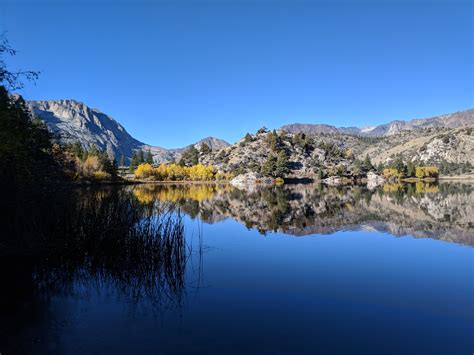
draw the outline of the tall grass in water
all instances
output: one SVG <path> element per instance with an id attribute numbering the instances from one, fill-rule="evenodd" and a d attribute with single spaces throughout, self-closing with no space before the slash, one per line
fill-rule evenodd
<path id="1" fill-rule="evenodd" d="M 144 299 L 156 301 L 173 301 L 180 302 L 184 292 L 186 264 L 190 251 L 185 240 L 183 218 L 178 208 L 171 204 L 141 204 L 127 189 L 119 188 L 102 189 L 81 189 L 56 193 L 46 208 L 43 203 L 24 202 L 22 216 L 11 229 L 16 235 L 8 240 L 16 241 L 15 250 L 20 250 L 31 259 L 35 260 L 33 270 L 34 281 L 39 290 L 50 291 L 61 289 L 65 290 L 81 283 L 94 283 L 98 286 L 113 287 L 122 294 L 134 300 Z"/>

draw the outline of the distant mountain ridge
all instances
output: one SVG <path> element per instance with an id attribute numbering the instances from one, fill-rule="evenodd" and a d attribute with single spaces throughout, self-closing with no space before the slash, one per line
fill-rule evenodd
<path id="1" fill-rule="evenodd" d="M 132 137 L 121 124 L 111 117 L 97 109 L 91 108 L 79 101 L 71 99 L 61 100 L 28 101 L 27 103 L 31 112 L 37 117 L 44 121 L 52 132 L 59 135 L 62 142 L 67 143 L 80 142 L 83 147 L 88 148 L 95 146 L 100 149 L 107 151 L 109 155 L 119 159 L 122 154 L 129 159 L 135 150 L 150 150 L 156 163 L 167 162 L 179 159 L 181 155 L 189 146 L 181 148 L 169 149 L 146 144 Z M 223 140 L 212 137 L 207 137 L 193 144 L 198 148 L 205 143 L 213 150 L 218 150 L 230 144 Z"/>
<path id="2" fill-rule="evenodd" d="M 401 154 L 407 158 L 428 162 L 474 162 L 473 145 L 473 137 L 460 131 L 465 126 L 474 126 L 474 109 L 469 110 L 423 119 L 415 119 L 408 121 L 393 121 L 386 124 L 366 128 L 350 127 L 339 127 L 323 124 L 292 124 L 283 126 L 278 130 L 293 134 L 302 132 L 310 135 L 319 136 L 318 141 L 328 139 L 342 149 L 352 149 L 356 155 L 364 156 L 368 154 L 375 162 L 383 162 L 391 159 L 393 155 Z M 99 110 L 91 108 L 81 102 L 74 100 L 27 101 L 32 112 L 46 123 L 51 131 L 58 134 L 62 142 L 67 143 L 80 142 L 85 148 L 97 147 L 108 152 L 110 156 L 120 159 L 121 155 L 130 158 L 135 150 L 151 151 L 155 163 L 178 161 L 185 150 L 191 146 L 171 149 L 150 145 L 133 138 L 119 122 Z M 204 163 L 220 165 L 217 153 L 229 154 L 227 164 L 244 167 L 246 157 L 250 157 L 258 163 L 262 165 L 268 154 L 267 146 L 263 138 L 244 147 L 245 139 L 240 140 L 232 146 L 225 141 L 214 137 L 208 137 L 192 144 L 199 150 L 205 142 L 214 153 L 203 159 Z M 297 151 L 290 151 L 294 161 L 306 168 L 296 170 L 296 173 L 304 175 L 312 170 L 310 162 L 314 158 Z M 373 142 L 361 140 L 365 137 L 384 137 L 382 141 Z M 443 134 L 442 130 L 452 130 Z M 451 135 L 449 140 L 444 136 Z M 330 136 L 323 138 L 321 134 Z"/>
<path id="3" fill-rule="evenodd" d="M 371 127 L 360 128 L 356 127 L 337 127 L 325 124 L 307 124 L 295 123 L 282 126 L 279 130 L 284 130 L 289 133 L 322 134 L 320 133 L 338 133 L 371 137 L 381 137 L 394 135 L 406 131 L 410 131 L 419 129 L 440 127 L 451 128 L 457 128 L 469 125 L 474 125 L 474 109 L 468 109 L 468 110 L 421 119 L 413 119 L 409 121 L 396 120 L 388 123 Z"/>

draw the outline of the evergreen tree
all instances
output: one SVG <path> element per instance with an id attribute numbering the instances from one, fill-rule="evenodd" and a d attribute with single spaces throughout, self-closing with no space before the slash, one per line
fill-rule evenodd
<path id="1" fill-rule="evenodd" d="M 281 138 L 278 135 L 275 129 L 273 131 L 267 134 L 267 142 L 268 146 L 271 151 L 276 152 L 280 149 L 281 142 Z"/>
<path id="2" fill-rule="evenodd" d="M 80 159 L 84 160 L 84 150 L 80 142 L 76 142 L 71 146 L 70 150 L 74 155 Z"/>
<path id="3" fill-rule="evenodd" d="M 112 177 L 117 177 L 118 175 L 118 165 L 116 160 L 115 157 L 112 161 L 110 173 Z"/>
<path id="4" fill-rule="evenodd" d="M 402 174 L 402 176 L 406 176 L 407 172 L 407 168 L 405 164 L 400 156 L 398 156 L 394 161 L 392 164 L 392 167 L 396 169 L 398 172 Z"/>
<path id="5" fill-rule="evenodd" d="M 137 168 L 140 163 L 139 164 L 139 159 L 136 151 L 134 151 L 132 157 L 130 161 L 130 168 L 129 166 L 130 172 L 132 172 Z"/>
<path id="6" fill-rule="evenodd" d="M 408 161 L 406 167 L 406 176 L 409 177 L 415 177 L 416 173 L 416 166 L 410 161 Z"/>
<path id="7" fill-rule="evenodd" d="M 362 162 L 362 167 L 364 171 L 370 171 L 374 169 L 374 167 L 372 163 L 368 154 L 367 154 L 364 159 L 363 164 Z"/>
<path id="8" fill-rule="evenodd" d="M 353 164 L 353 170 L 352 168 L 353 175 L 358 176 L 361 174 L 362 170 L 362 162 L 358 159 L 356 159 Z"/>
<path id="9" fill-rule="evenodd" d="M 190 166 L 198 164 L 199 160 L 199 151 L 193 146 L 195 145 L 191 145 L 183 154 L 179 162 L 179 165 L 184 166 Z"/>
<path id="10" fill-rule="evenodd" d="M 263 127 L 259 129 L 256 133 L 256 134 L 260 134 L 268 132 L 268 130 L 264 125 Z"/>
<path id="11" fill-rule="evenodd" d="M 200 151 L 201 153 L 206 155 L 210 153 L 211 151 L 210 147 L 205 143 L 202 143 L 200 149 Z"/>
<path id="12" fill-rule="evenodd" d="M 148 150 L 145 156 L 145 160 L 144 162 L 149 164 L 152 165 L 154 163 L 153 158 L 153 157 L 150 150 Z"/>
<path id="13" fill-rule="evenodd" d="M 288 162 L 285 151 L 283 150 L 282 150 L 278 152 L 277 158 L 275 164 L 274 176 L 277 177 L 283 178 L 288 172 L 289 171 Z"/>
<path id="14" fill-rule="evenodd" d="M 0 85 L 0 159 L 2 166 L 0 170 L 0 181 L 4 182 L 8 185 L 18 186 L 23 183 L 30 182 L 40 182 L 48 179 L 48 175 L 56 175 L 59 171 L 51 154 L 52 145 L 51 142 L 51 135 L 44 124 L 38 120 L 32 120 L 29 115 L 29 112 L 24 101 L 21 97 L 17 99 L 12 100 L 4 86 Z M 0 79 L 2 69 L 0 65 Z"/>
<path id="15" fill-rule="evenodd" d="M 383 162 L 380 162 L 377 167 L 376 169 L 379 174 L 382 174 L 384 169 L 385 169 L 385 164 L 384 166 Z"/>
<path id="16" fill-rule="evenodd" d="M 124 154 L 121 154 L 121 156 L 119 166 L 121 167 L 125 166 L 125 158 Z"/>
<path id="17" fill-rule="evenodd" d="M 137 160 L 138 164 L 137 165 L 141 164 L 145 162 L 144 153 L 142 149 L 140 149 L 139 151 L 138 149 L 137 156 Z"/>
<path id="18" fill-rule="evenodd" d="M 117 175 L 117 164 L 115 160 L 116 159 L 111 160 L 108 155 L 105 151 L 100 151 L 96 154 L 102 166 L 103 171 L 109 174 L 114 177 Z"/>
<path id="19" fill-rule="evenodd" d="M 317 172 L 318 179 L 321 180 L 325 177 L 325 173 L 323 168 L 321 167 L 320 167 Z"/>
<path id="20" fill-rule="evenodd" d="M 270 154 L 268 157 L 266 162 L 262 165 L 261 172 L 264 175 L 269 176 L 273 176 L 276 168 L 276 165 L 277 159 L 274 154 Z"/>

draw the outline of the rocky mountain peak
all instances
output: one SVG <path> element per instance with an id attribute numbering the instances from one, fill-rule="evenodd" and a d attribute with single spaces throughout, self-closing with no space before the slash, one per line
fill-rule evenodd
<path id="1" fill-rule="evenodd" d="M 108 152 L 110 156 L 120 160 L 122 154 L 127 158 L 131 157 L 134 151 L 141 149 L 145 151 L 150 151 L 156 163 L 178 160 L 186 148 L 167 149 L 146 144 L 134 138 L 113 118 L 98 109 L 88 107 L 85 103 L 72 99 L 62 99 L 60 100 L 48 100 L 28 101 L 27 103 L 32 113 L 45 122 L 51 131 L 59 135 L 63 143 L 72 143 L 79 142 L 85 148 L 89 149 L 93 146 Z M 198 148 L 204 143 L 208 145 L 211 150 L 218 150 L 230 145 L 223 140 L 213 137 L 207 137 L 193 144 Z"/>

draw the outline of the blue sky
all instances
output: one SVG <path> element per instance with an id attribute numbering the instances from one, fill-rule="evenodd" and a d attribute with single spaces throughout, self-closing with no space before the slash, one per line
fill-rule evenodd
<path id="1" fill-rule="evenodd" d="M 196 1 L 45 1 L 3 0 L 0 4 L 0 26 L 19 53 L 10 63 L 13 68 L 34 69 L 43 72 L 36 85 L 28 85 L 21 93 L 28 99 L 74 98 L 113 116 L 136 138 L 147 143 L 167 147 L 183 146 L 206 136 L 217 136 L 232 142 L 264 125 L 271 128 L 294 122 L 333 124 L 339 126 L 363 126 L 384 123 L 394 119 L 420 118 L 474 107 L 474 6 L 472 1 L 404 1 L 297 1 L 246 0 Z"/>

